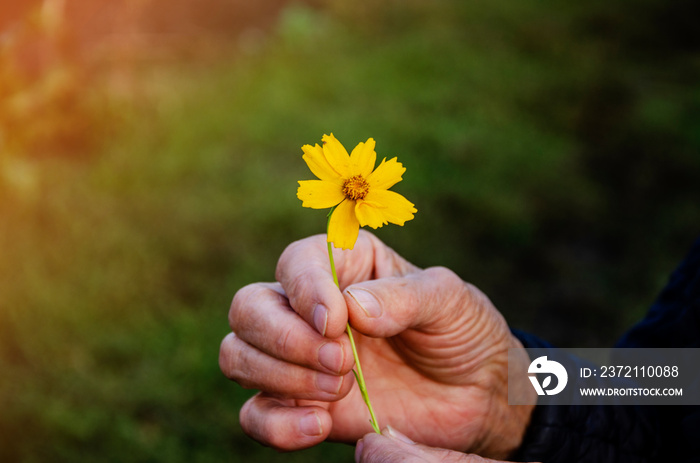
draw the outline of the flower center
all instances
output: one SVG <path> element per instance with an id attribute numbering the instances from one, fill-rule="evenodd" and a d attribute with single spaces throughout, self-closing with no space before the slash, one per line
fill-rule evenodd
<path id="1" fill-rule="evenodd" d="M 360 200 L 365 198 L 369 191 L 369 184 L 361 175 L 357 175 L 350 178 L 345 181 L 343 185 L 342 191 L 344 195 L 348 198 L 352 200 Z"/>

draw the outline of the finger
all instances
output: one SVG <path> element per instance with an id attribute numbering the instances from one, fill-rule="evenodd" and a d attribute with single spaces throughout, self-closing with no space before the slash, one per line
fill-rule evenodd
<path id="1" fill-rule="evenodd" d="M 291 307 L 310 325 L 314 327 L 321 335 L 336 339 L 344 332 L 347 321 L 347 310 L 342 296 L 334 281 L 331 273 L 325 235 L 317 235 L 290 244 L 282 254 L 277 265 L 276 278 L 281 284 L 290 302 Z"/>
<path id="2" fill-rule="evenodd" d="M 436 267 L 416 271 L 400 277 L 385 278 L 354 284 L 345 289 L 344 294 L 349 311 L 351 325 L 362 333 L 377 337 L 391 337 L 409 328 L 427 331 L 439 331 L 453 326 L 456 320 L 477 316 L 481 305 L 480 292 L 460 279 L 457 275 L 445 268 Z M 466 312 L 458 309 L 469 306 L 470 311 Z"/>
<path id="3" fill-rule="evenodd" d="M 495 460 L 486 459 L 476 455 L 463 453 L 450 450 L 430 447 L 415 443 L 406 436 L 391 428 L 385 428 L 381 435 L 374 433 L 368 434 L 359 441 L 355 453 L 355 460 L 359 463 L 390 463 L 395 462 L 424 463 L 428 462 L 443 463 L 500 463 Z"/>
<path id="4" fill-rule="evenodd" d="M 402 276 L 368 281 L 352 285 L 345 290 L 351 326 L 361 333 L 373 337 L 392 338 L 391 342 L 400 352 L 405 361 L 433 379 L 453 384 L 463 384 L 477 380 L 473 375 L 488 360 L 502 359 L 512 342 L 512 336 L 502 315 L 495 309 L 486 296 L 473 286 L 464 282 L 452 272 L 443 268 L 431 268 Z"/>
<path id="5" fill-rule="evenodd" d="M 351 373 L 341 376 L 328 374 L 285 362 L 281 360 L 271 357 L 240 339 L 235 333 L 231 333 L 224 338 L 220 350 L 219 362 L 222 372 L 230 379 L 235 381 L 245 388 L 259 389 L 278 397 L 327 401 L 337 400 L 347 395 L 353 384 L 353 377 Z"/>
<path id="6" fill-rule="evenodd" d="M 291 244 L 283 253 L 278 263 L 276 275 L 290 301 L 291 307 L 322 335 L 335 339 L 344 332 L 347 321 L 347 308 L 344 300 L 333 280 L 330 268 L 327 243 L 324 235 L 317 235 Z M 361 230 L 356 245 L 352 251 L 333 250 L 334 259 L 341 288 L 358 281 L 406 274 L 417 269 L 398 255 L 370 233 Z"/>
<path id="7" fill-rule="evenodd" d="M 295 406 L 294 401 L 284 401 L 259 393 L 247 401 L 242 408 L 240 414 L 240 424 L 246 434 L 263 444 L 279 450 L 287 451 L 304 449 L 320 443 L 326 439 L 332 427 L 332 420 L 328 411 L 319 406 Z"/>
<path id="8" fill-rule="evenodd" d="M 347 374 L 354 364 L 348 338 L 343 336 L 331 341 L 319 334 L 292 310 L 279 283 L 269 284 L 261 283 L 247 286 L 236 293 L 229 312 L 229 323 L 237 336 L 248 344 L 275 358 L 298 365 L 335 374 Z"/>

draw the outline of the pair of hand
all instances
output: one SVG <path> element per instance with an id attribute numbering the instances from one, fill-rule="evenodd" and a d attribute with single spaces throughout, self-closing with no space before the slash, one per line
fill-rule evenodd
<path id="1" fill-rule="evenodd" d="M 497 459 L 507 458 L 520 444 L 531 413 L 531 406 L 508 406 L 507 393 L 508 348 L 523 347 L 511 333 L 504 319 L 484 294 L 445 268 L 417 269 L 369 233 L 362 231 L 353 251 L 334 251 L 341 291 L 333 284 L 324 234 L 293 243 L 282 253 L 276 270 L 277 283 L 257 283 L 239 290 L 233 300 L 228 318 L 233 331 L 222 342 L 219 361 L 223 372 L 242 386 L 261 390 L 243 406 L 239 418 L 244 431 L 259 442 L 283 451 L 307 448 L 327 439 L 358 444 L 357 461 L 395 461 L 381 456 L 389 444 L 414 452 L 449 452 L 407 443 L 414 440 L 428 446 L 474 453 Z M 370 397 L 380 425 L 401 429 L 385 436 L 370 433 L 369 416 L 351 371 L 355 363 L 345 328 L 347 322 L 352 326 Z M 457 453 L 453 454 L 465 458 L 479 458 Z M 398 434 L 406 440 L 392 438 Z"/>

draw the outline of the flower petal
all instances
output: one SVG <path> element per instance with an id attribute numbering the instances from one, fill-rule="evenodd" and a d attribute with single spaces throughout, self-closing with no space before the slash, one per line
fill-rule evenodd
<path id="1" fill-rule="evenodd" d="M 376 162 L 376 156 L 375 147 L 376 143 L 374 139 L 370 138 L 364 143 L 359 143 L 353 150 L 350 156 L 351 167 L 352 171 L 352 176 L 359 175 L 366 178 L 370 175 Z"/>
<path id="2" fill-rule="evenodd" d="M 361 226 L 369 226 L 375 229 L 379 228 L 388 223 L 384 215 L 381 211 L 383 209 L 387 209 L 381 204 L 364 200 L 359 200 L 355 207 L 355 213 Z"/>
<path id="3" fill-rule="evenodd" d="M 375 189 L 386 190 L 395 184 L 402 180 L 402 175 L 406 170 L 400 162 L 398 162 L 396 157 L 388 161 L 385 158 L 381 163 L 367 178 L 367 180 L 371 188 Z"/>
<path id="4" fill-rule="evenodd" d="M 352 176 L 350 165 L 350 157 L 342 144 L 331 134 L 322 136 L 323 145 L 322 149 L 327 161 L 340 176 L 344 178 L 348 178 Z"/>
<path id="5" fill-rule="evenodd" d="M 299 181 L 299 186 L 297 192 L 297 197 L 303 201 L 302 206 L 317 209 L 323 209 L 332 207 L 340 203 L 345 198 L 342 192 L 342 188 L 336 183 L 323 180 L 308 180 L 304 181 Z"/>
<path id="6" fill-rule="evenodd" d="M 355 201 L 347 199 L 338 205 L 331 215 L 328 226 L 327 241 L 333 243 L 336 248 L 347 249 L 353 249 L 355 243 L 358 237 L 360 224 L 355 214 Z"/>
<path id="7" fill-rule="evenodd" d="M 402 226 L 405 222 L 414 218 L 414 215 L 417 211 L 413 204 L 404 197 L 396 192 L 385 190 L 377 190 L 371 189 L 367 195 L 363 204 L 356 208 L 356 212 L 359 222 L 370 226 L 374 228 L 380 227 L 388 222 Z"/>
<path id="8" fill-rule="evenodd" d="M 317 177 L 322 180 L 332 181 L 338 183 L 343 183 L 340 175 L 327 160 L 324 154 L 322 147 L 317 144 L 313 147 L 307 144 L 302 147 L 304 154 L 302 157 L 313 174 Z"/>

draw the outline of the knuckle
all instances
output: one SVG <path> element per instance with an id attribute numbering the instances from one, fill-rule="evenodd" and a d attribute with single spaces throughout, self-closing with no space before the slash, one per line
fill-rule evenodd
<path id="1" fill-rule="evenodd" d="M 275 275 L 277 281 L 283 283 L 284 288 L 288 294 L 292 295 L 299 289 L 304 287 L 303 283 L 308 283 L 308 276 L 306 271 L 313 267 L 314 259 L 309 259 L 309 256 L 313 256 L 325 253 L 325 235 L 315 235 L 291 243 L 285 248 L 280 257 L 277 264 Z M 304 262 L 309 262 L 305 266 Z"/>
<path id="2" fill-rule="evenodd" d="M 231 333 L 223 339 L 220 347 L 219 354 L 219 366 L 222 372 L 226 376 L 230 379 L 232 379 L 234 360 L 234 355 L 232 351 L 234 348 L 234 342 L 235 334 Z"/>
<path id="3" fill-rule="evenodd" d="M 275 350 L 280 356 L 286 357 L 290 353 L 291 347 L 293 341 L 294 333 L 294 329 L 289 327 L 284 330 L 284 331 L 280 336 L 276 338 L 275 343 Z"/>
<path id="4" fill-rule="evenodd" d="M 308 276 L 301 272 L 300 273 L 291 277 L 287 279 L 286 288 L 288 292 L 290 299 L 290 304 L 294 310 L 298 312 L 300 296 L 304 293 L 303 289 L 304 285 L 308 283 Z"/>
<path id="5" fill-rule="evenodd" d="M 274 415 L 274 408 L 269 405 L 265 406 L 259 403 L 259 393 L 245 403 L 239 414 L 239 421 L 242 429 L 245 434 L 267 446 L 271 447 L 277 450 L 284 450 L 288 448 L 289 442 L 294 440 L 287 430 L 288 424 L 284 422 L 280 423 L 279 420 L 271 419 Z"/>
<path id="6" fill-rule="evenodd" d="M 260 283 L 255 283 L 242 288 L 234 295 L 229 312 L 229 323 L 233 331 L 237 333 L 243 338 L 246 338 L 246 332 L 252 330 L 259 329 L 269 324 L 265 317 L 267 312 L 259 309 L 262 307 L 268 308 L 272 307 L 276 308 L 288 306 L 288 300 L 284 294 L 280 291 L 276 284 Z"/>
<path id="7" fill-rule="evenodd" d="M 453 271 L 445 267 L 437 266 L 439 267 L 432 267 L 425 270 L 427 278 L 435 282 L 441 292 L 446 295 L 451 294 L 458 298 L 463 298 L 469 291 L 469 285 L 465 282 Z"/>
<path id="8" fill-rule="evenodd" d="M 219 354 L 219 365 L 222 372 L 227 378 L 234 381 L 244 388 L 248 389 L 253 387 L 253 384 L 247 380 L 247 376 L 245 373 L 245 366 L 247 362 L 247 357 L 244 352 L 243 343 L 234 333 L 229 333 L 222 342 Z"/>
<path id="9" fill-rule="evenodd" d="M 256 394 L 255 396 L 244 403 L 239 413 L 239 423 L 244 433 L 250 437 L 259 441 L 265 441 L 265 437 L 263 434 L 260 423 L 261 420 L 259 414 L 256 410 L 256 400 L 259 394 Z"/>
<path id="10" fill-rule="evenodd" d="M 236 292 L 233 298 L 228 315 L 230 327 L 235 331 L 237 327 L 241 325 L 243 314 L 251 312 L 245 308 L 251 305 L 251 300 L 260 292 L 260 284 L 255 283 L 245 286 Z"/>
<path id="11" fill-rule="evenodd" d="M 458 275 L 451 270 L 445 267 L 439 266 L 427 268 L 425 271 L 426 276 L 439 282 L 446 285 L 453 286 L 464 285 L 464 283 Z"/>
<path id="12" fill-rule="evenodd" d="M 241 427 L 246 434 L 251 435 L 251 424 L 255 422 L 255 420 L 251 418 L 253 403 L 257 395 L 252 398 L 246 401 L 242 407 L 239 413 L 239 420 Z"/>
<path id="13" fill-rule="evenodd" d="M 305 245 L 312 238 L 307 238 L 289 243 L 280 256 L 276 269 L 276 281 L 283 281 L 287 275 L 286 270 L 289 266 L 289 262 L 294 261 L 299 253 L 302 252 Z"/>
<path id="14" fill-rule="evenodd" d="M 422 291 L 423 302 L 431 309 L 425 312 L 426 320 L 445 326 L 450 325 L 465 315 L 465 308 L 471 306 L 473 298 L 468 285 L 454 272 L 444 267 L 431 267 L 424 270 L 421 276 L 423 282 Z"/>

